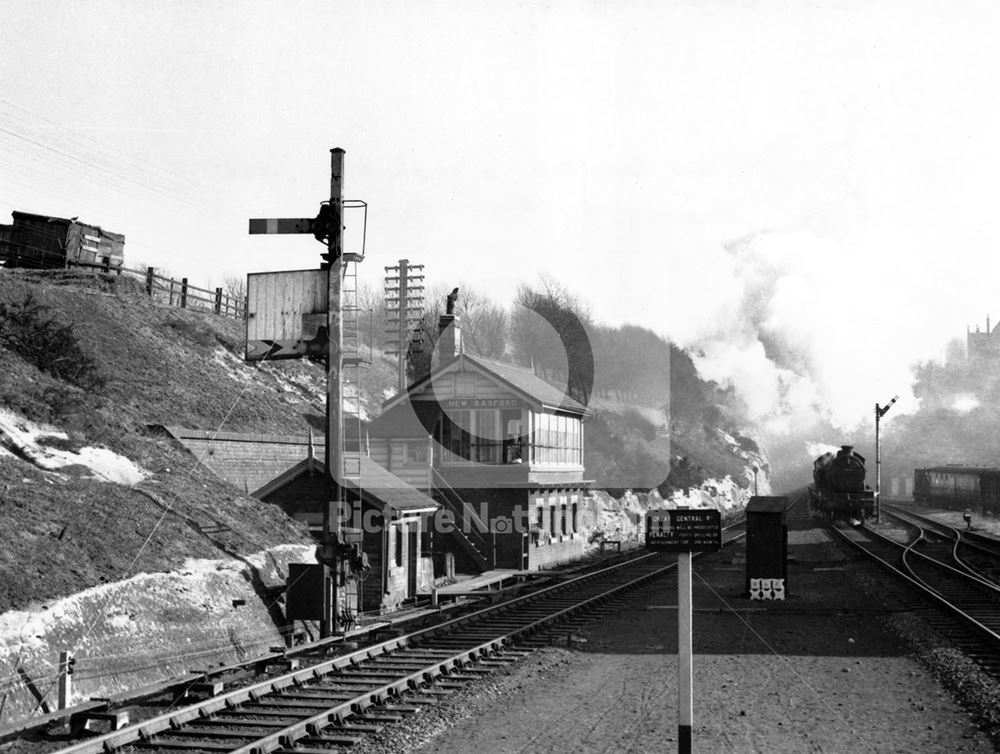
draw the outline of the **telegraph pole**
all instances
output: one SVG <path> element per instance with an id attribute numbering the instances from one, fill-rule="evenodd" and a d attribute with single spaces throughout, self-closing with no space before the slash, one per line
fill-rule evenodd
<path id="1" fill-rule="evenodd" d="M 406 359 L 414 333 L 413 327 L 418 327 L 421 317 L 424 286 L 421 281 L 425 278 L 421 273 L 424 265 L 410 265 L 408 259 L 401 259 L 396 266 L 385 266 L 386 334 L 387 340 L 385 349 L 387 353 L 395 353 L 399 356 L 398 371 L 398 391 L 403 392 L 407 388 Z"/>
<path id="2" fill-rule="evenodd" d="M 328 493 L 323 518 L 323 547 L 328 565 L 324 564 L 323 616 L 320 628 L 321 637 L 327 638 L 339 631 L 339 606 L 338 593 L 340 572 L 341 518 L 345 493 L 339 479 L 343 471 L 343 429 L 341 420 L 342 402 L 343 336 L 341 306 L 341 286 L 343 263 L 343 191 L 345 150 L 335 147 L 331 152 L 331 175 L 326 265 L 328 269 L 328 304 L 327 319 L 328 341 L 327 368 L 327 411 L 325 464 L 328 480 Z"/>

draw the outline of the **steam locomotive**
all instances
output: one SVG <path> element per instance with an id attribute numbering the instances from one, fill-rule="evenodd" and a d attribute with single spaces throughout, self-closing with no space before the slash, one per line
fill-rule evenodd
<path id="1" fill-rule="evenodd" d="M 866 470 L 864 457 L 854 451 L 853 446 L 845 445 L 835 453 L 828 452 L 815 459 L 813 474 L 814 484 L 809 487 L 810 502 L 813 510 L 823 513 L 830 519 L 842 518 L 863 520 L 873 514 L 875 505 L 874 492 L 865 485 Z"/>

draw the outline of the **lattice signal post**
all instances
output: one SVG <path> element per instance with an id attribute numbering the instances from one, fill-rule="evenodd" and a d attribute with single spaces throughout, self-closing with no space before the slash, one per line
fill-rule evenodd
<path id="1" fill-rule="evenodd" d="M 321 634 L 324 638 L 340 632 L 337 593 L 342 569 L 341 555 L 344 550 L 341 534 L 341 511 L 346 503 L 341 477 L 344 469 L 343 452 L 343 324 L 341 289 L 345 263 L 362 260 L 363 254 L 344 255 L 343 246 L 343 215 L 344 149 L 336 148 L 331 150 L 330 200 L 322 204 L 316 218 L 288 218 L 250 219 L 250 234 L 310 234 L 327 245 L 322 268 L 327 270 L 326 350 L 327 378 L 326 467 L 329 492 L 323 514 L 323 539 L 317 556 L 323 566 L 323 582 Z M 321 333 L 317 333 L 317 340 L 321 339 Z"/>
<path id="2" fill-rule="evenodd" d="M 407 388 L 406 366 L 406 355 L 413 331 L 419 326 L 423 311 L 422 307 L 424 287 L 423 265 L 411 265 L 407 259 L 401 259 L 396 266 L 385 266 L 386 340 L 385 353 L 398 355 L 399 360 L 398 377 L 398 388 L 401 393 Z"/>

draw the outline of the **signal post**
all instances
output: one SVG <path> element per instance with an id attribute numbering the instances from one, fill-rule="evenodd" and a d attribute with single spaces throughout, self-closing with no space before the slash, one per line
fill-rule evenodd
<path id="1" fill-rule="evenodd" d="M 340 574 L 341 514 L 346 497 L 339 478 L 343 471 L 342 375 L 343 363 L 343 339 L 341 297 L 341 285 L 343 269 L 343 205 L 344 149 L 336 148 L 331 150 L 331 171 L 329 217 L 326 227 L 317 230 L 327 233 L 328 250 L 325 258 L 328 269 L 327 291 L 328 299 L 327 318 L 328 340 L 327 365 L 327 408 L 325 461 L 328 483 L 328 494 L 323 513 L 323 539 L 319 558 L 324 567 L 323 617 L 320 629 L 321 637 L 328 637 L 338 632 L 339 624 L 337 592 Z"/>
<path id="2" fill-rule="evenodd" d="M 313 218 L 288 218 L 250 219 L 250 234 L 310 234 L 328 246 L 321 267 L 325 274 L 325 327 L 320 327 L 311 339 L 304 331 L 304 322 L 312 313 L 300 302 L 270 303 L 301 315 L 301 320 L 289 316 L 290 330 L 279 334 L 267 334 L 268 339 L 251 341 L 248 328 L 247 359 L 275 359 L 325 356 L 327 371 L 326 434 L 325 464 L 328 486 L 327 499 L 323 509 L 323 536 L 317 551 L 317 559 L 322 566 L 322 606 L 320 616 L 320 632 L 323 639 L 339 633 L 338 589 L 341 572 L 342 537 L 341 532 L 342 511 L 346 503 L 341 477 L 344 468 L 343 457 L 342 395 L 343 391 L 343 328 L 341 293 L 344 264 L 343 241 L 343 219 L 344 149 L 331 149 L 330 199 L 321 205 L 318 215 Z M 304 273 L 274 273 L 290 276 Z M 268 319 L 263 311 L 260 320 Z M 318 269 L 314 275 L 324 274 Z"/>

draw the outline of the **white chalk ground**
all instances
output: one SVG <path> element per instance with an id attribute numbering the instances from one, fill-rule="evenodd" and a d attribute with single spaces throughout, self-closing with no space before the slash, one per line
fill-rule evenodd
<path id="1" fill-rule="evenodd" d="M 113 605 L 119 602 L 122 594 L 138 594 L 168 583 L 174 591 L 189 592 L 196 601 L 205 592 L 198 585 L 213 574 L 228 573 L 235 581 L 246 568 L 245 563 L 235 559 L 188 559 L 180 569 L 171 573 L 141 573 L 124 580 L 96 586 L 31 610 L 15 610 L 0 614 L 0 659 L 6 659 L 13 652 L 44 647 L 47 636 L 60 622 L 69 621 L 80 622 L 80 614 L 96 605 Z M 314 549 L 311 545 L 290 544 L 251 554 L 245 559 L 259 569 L 265 569 L 269 559 L 280 563 L 295 562 L 315 562 Z"/>
<path id="2" fill-rule="evenodd" d="M 176 675 L 187 667 L 233 659 L 232 652 L 260 653 L 282 640 L 246 575 L 247 565 L 236 559 L 189 559 L 179 570 L 169 573 L 143 573 L 124 580 L 98 586 L 27 610 L 10 611 L 0 615 L 0 684 L 10 684 L 14 701 L 0 718 L 0 727 L 29 713 L 33 702 L 16 672 L 21 667 L 33 679 L 47 688 L 54 682 L 59 651 L 69 648 L 88 673 L 74 688 L 74 702 L 96 695 L 107 695 Z M 289 563 L 315 562 L 313 546 L 296 544 L 276 547 L 247 556 L 267 584 L 282 582 Z"/>
<path id="3" fill-rule="evenodd" d="M 67 434 L 55 427 L 34 423 L 11 411 L 0 409 L 0 455 L 15 455 L 26 459 L 41 469 L 57 472 L 68 467 L 85 467 L 88 473 L 84 476 L 107 482 L 130 486 L 137 485 L 150 474 L 126 458 L 104 448 L 84 447 L 75 452 L 51 447 L 42 442 L 42 438 L 68 439 Z"/>

